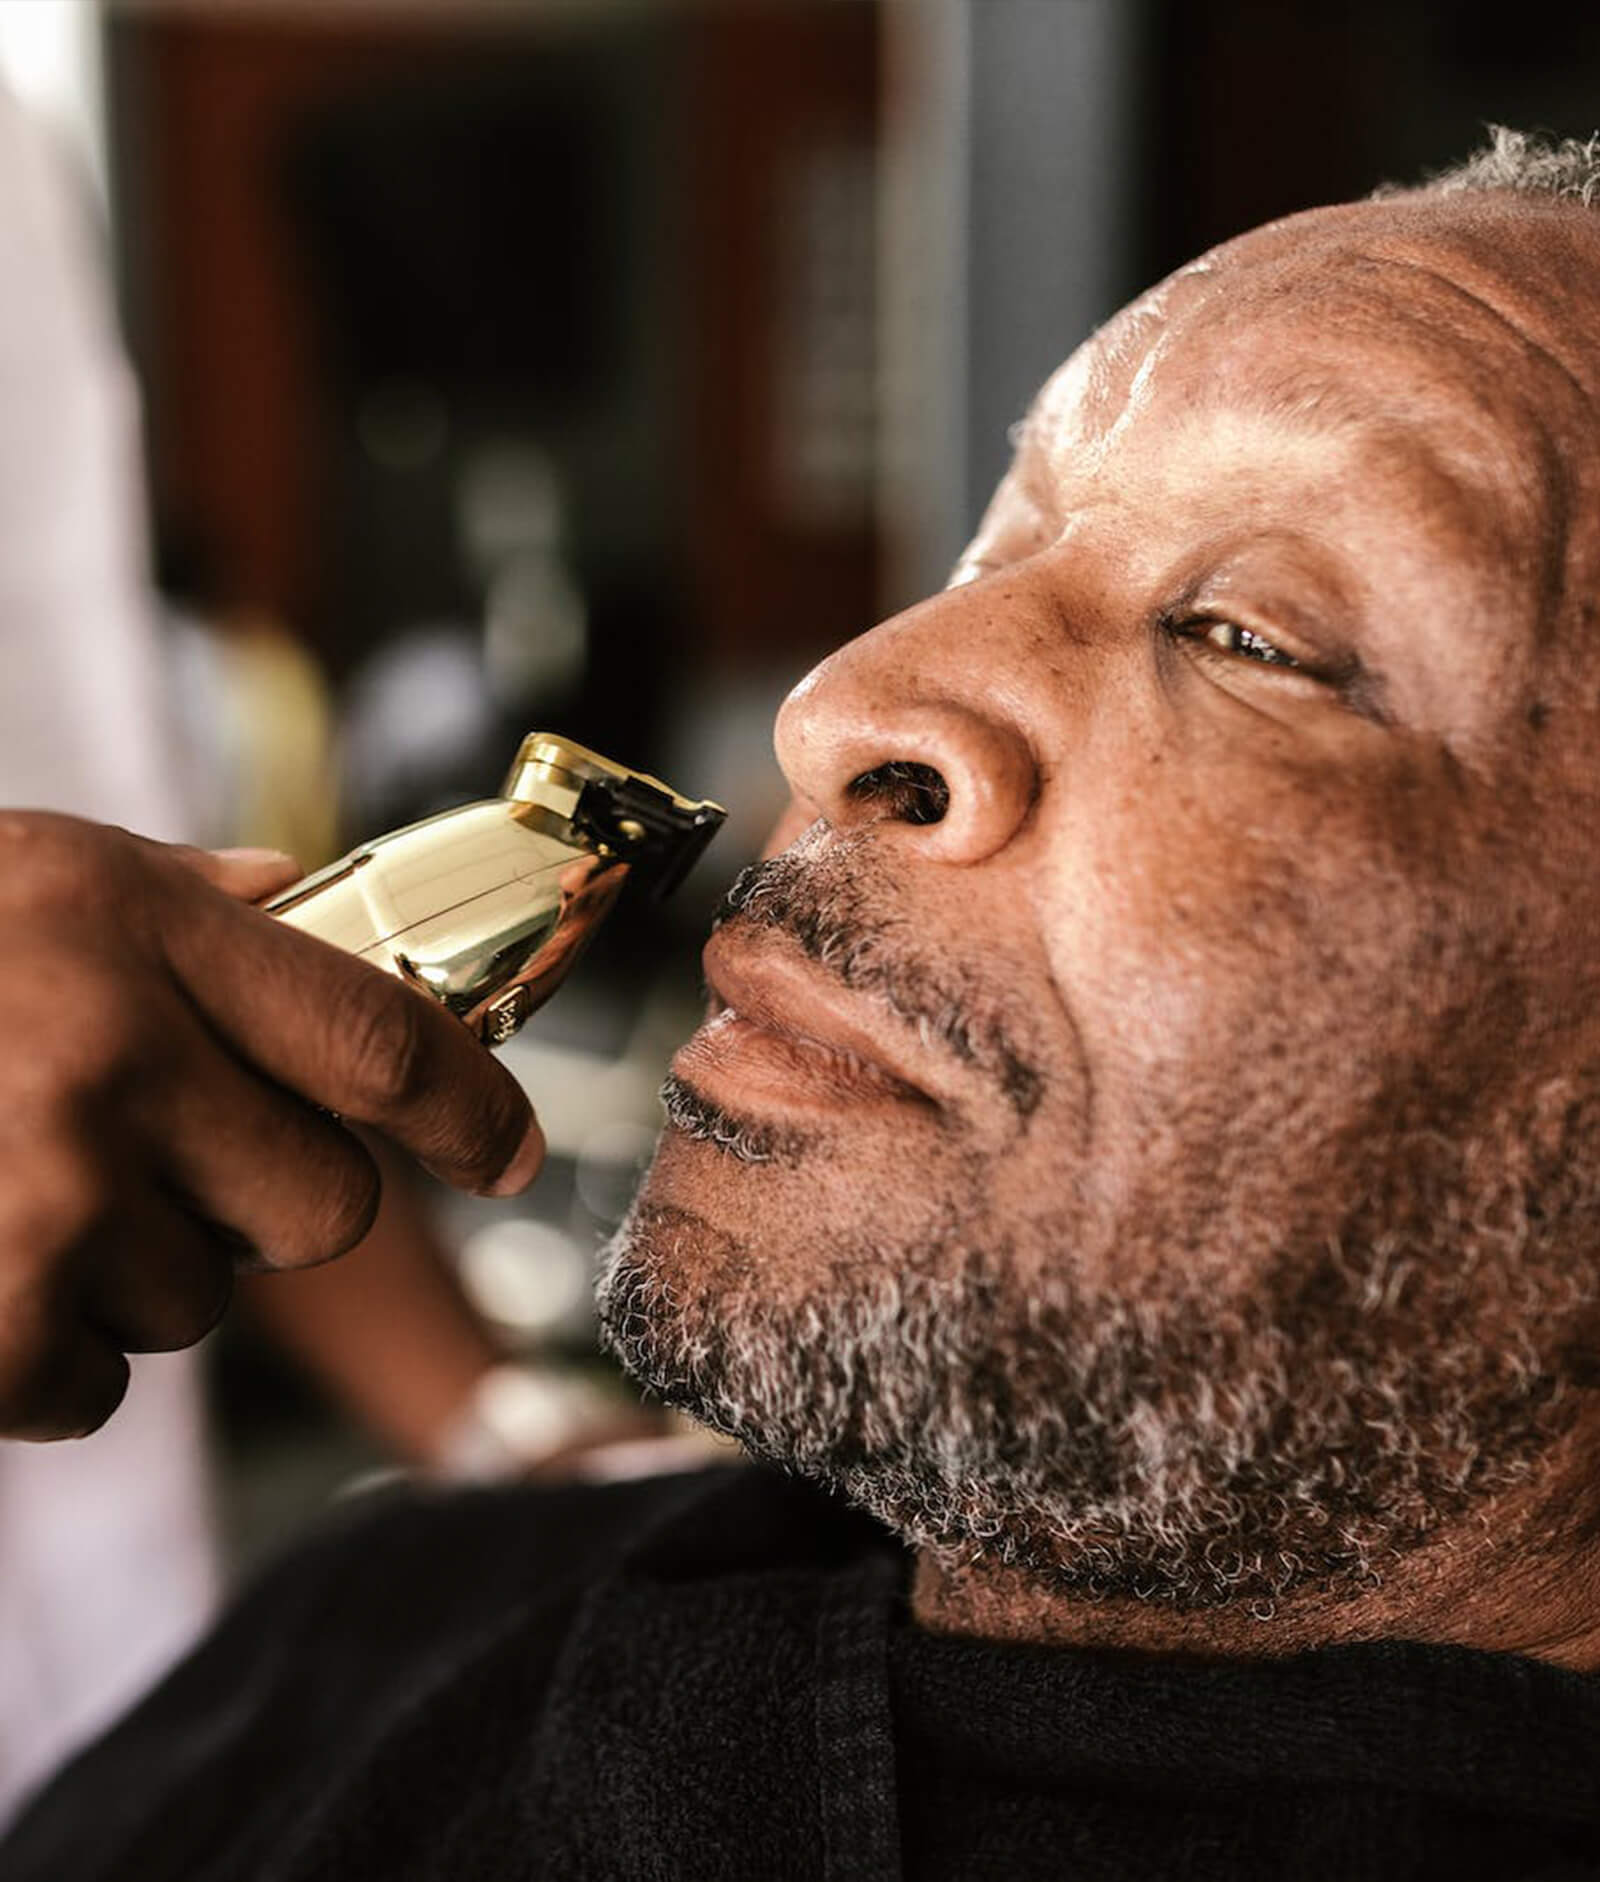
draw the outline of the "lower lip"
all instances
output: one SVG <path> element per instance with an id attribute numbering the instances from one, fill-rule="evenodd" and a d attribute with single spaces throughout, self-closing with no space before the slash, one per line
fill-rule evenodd
<path id="1" fill-rule="evenodd" d="M 763 1027 L 730 1009 L 707 1021 L 673 1058 L 673 1074 L 713 1099 L 723 1094 L 747 1107 L 752 1101 L 764 1109 L 797 1112 L 837 1111 L 841 1105 L 927 1105 L 929 1100 L 885 1071 L 850 1053 Z"/>

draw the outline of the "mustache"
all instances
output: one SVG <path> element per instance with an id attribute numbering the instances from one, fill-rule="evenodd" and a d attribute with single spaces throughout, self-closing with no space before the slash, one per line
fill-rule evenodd
<path id="1" fill-rule="evenodd" d="M 905 919 L 870 908 L 863 875 L 871 870 L 867 858 L 858 851 L 849 857 L 815 861 L 788 853 L 743 869 L 725 894 L 713 918 L 713 930 L 735 921 L 782 935 L 846 989 L 876 997 L 927 1044 L 941 1046 L 957 1063 L 989 1076 L 1021 1121 L 1029 1120 L 1043 1099 L 1047 1082 L 1044 1071 L 984 993 L 966 975 L 911 941 Z"/>

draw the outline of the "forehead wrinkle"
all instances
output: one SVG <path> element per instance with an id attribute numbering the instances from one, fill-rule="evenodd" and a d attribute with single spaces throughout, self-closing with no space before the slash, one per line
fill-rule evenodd
<path id="1" fill-rule="evenodd" d="M 1153 348 L 1140 363 L 1128 396 L 1106 431 L 1093 441 L 1062 449 L 1062 436 L 1076 437 L 1064 415 L 1034 413 L 1016 462 L 1025 489 L 1040 512 L 1080 514 L 1117 498 L 1121 472 L 1113 448 L 1129 441 L 1138 453 L 1137 427 L 1160 428 L 1163 457 L 1203 481 L 1210 458 L 1215 476 L 1233 478 L 1255 466 L 1265 473 L 1282 466 L 1284 451 L 1304 444 L 1333 447 L 1336 455 L 1311 458 L 1307 473 L 1349 490 L 1348 468 L 1364 463 L 1390 486 L 1404 485 L 1417 502 L 1419 520 L 1445 526 L 1451 552 L 1476 551 L 1506 513 L 1510 464 L 1504 451 L 1488 458 L 1500 476 L 1484 477 L 1484 453 L 1446 447 L 1432 401 L 1411 415 L 1308 362 L 1251 371 L 1246 377 L 1216 369 L 1174 395 L 1151 384 L 1158 352 Z M 1527 485 L 1544 483 L 1536 473 L 1515 478 L 1518 512 L 1531 507 Z M 1492 554 L 1502 568 L 1509 545 L 1496 541 Z M 1133 474 L 1142 484 L 1146 469 L 1136 463 Z M 1169 399 L 1171 415 L 1157 408 Z"/>
<path id="2" fill-rule="evenodd" d="M 1540 624 L 1547 629 L 1564 610 L 1570 556 L 1574 500 L 1572 471 L 1548 421 L 1531 400 L 1518 400 L 1519 409 L 1532 434 L 1535 478 L 1544 501 L 1540 590 Z M 1495 322 L 1540 366 L 1557 376 L 1587 416 L 1587 431 L 1591 437 L 1599 420 L 1593 396 L 1575 370 L 1551 348 L 1538 339 L 1520 319 L 1484 293 L 1417 259 L 1384 253 L 1380 258 L 1388 265 L 1420 273 Z"/>
<path id="3" fill-rule="evenodd" d="M 1467 302 L 1477 311 L 1487 315 L 1508 333 L 1528 353 L 1559 375 L 1589 413 L 1592 423 L 1596 416 L 1594 398 L 1574 369 L 1551 348 L 1536 338 L 1523 322 L 1515 318 L 1509 310 L 1482 292 L 1444 271 L 1415 258 L 1378 249 L 1369 258 L 1383 265 L 1425 276 L 1456 299 Z"/>
<path id="4" fill-rule="evenodd" d="M 1365 263 L 1388 264 L 1356 253 L 1357 278 L 1306 275 L 1302 257 L 1218 272 L 1175 318 L 1163 319 L 1155 339 L 1132 368 L 1141 395 L 1118 410 L 1113 429 L 1119 441 L 1150 405 L 1255 416 L 1314 439 L 1341 436 L 1383 451 L 1396 466 L 1392 481 L 1404 487 L 1407 449 L 1420 459 L 1412 478 L 1420 507 L 1457 524 L 1464 544 L 1477 549 L 1486 530 L 1537 591 L 1539 629 L 1558 618 L 1565 587 L 1573 508 L 1570 469 L 1540 401 L 1516 391 L 1457 323 L 1375 294 L 1358 279 Z M 1075 460 L 1079 471 L 1116 469 L 1108 450 Z M 1182 371 L 1182 355 L 1194 347 L 1200 370 Z M 1177 370 L 1154 374 L 1163 363 Z"/>

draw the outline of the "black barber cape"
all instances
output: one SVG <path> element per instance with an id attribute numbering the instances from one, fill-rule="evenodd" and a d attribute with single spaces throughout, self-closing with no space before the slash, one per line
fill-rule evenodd
<path id="1" fill-rule="evenodd" d="M 1263 1882 L 1600 1877 L 1600 1682 L 1515 1657 L 1398 1643 L 1327 1650 L 1269 1664 L 1217 1665 L 934 1639 L 905 1615 L 906 1561 L 878 1529 L 811 1490 L 752 1468 L 622 1486 L 394 1499 L 356 1510 L 266 1578 L 148 1702 L 44 1792 L 0 1852 L 3 1882 L 519 1882 L 525 1878 L 759 1882 L 784 1878 L 1070 1878 L 1075 1882 L 1261 1878 Z"/>

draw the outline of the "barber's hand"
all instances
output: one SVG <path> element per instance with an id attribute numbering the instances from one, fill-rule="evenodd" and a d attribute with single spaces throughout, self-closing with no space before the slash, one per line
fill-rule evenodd
<path id="1" fill-rule="evenodd" d="M 0 1437 L 48 1438 L 84 1434 L 109 1418 L 127 1386 L 126 1352 L 175 1349 L 200 1339 L 226 1308 L 235 1264 L 289 1268 L 320 1262 L 360 1241 L 376 1210 L 380 1183 L 370 1155 L 334 1116 L 376 1127 L 457 1188 L 507 1195 L 526 1187 L 542 1161 L 543 1141 L 521 1088 L 457 1020 L 421 993 L 248 905 L 295 880 L 296 866 L 271 852 L 213 854 L 160 845 L 114 829 L 43 813 L 0 813 Z"/>

